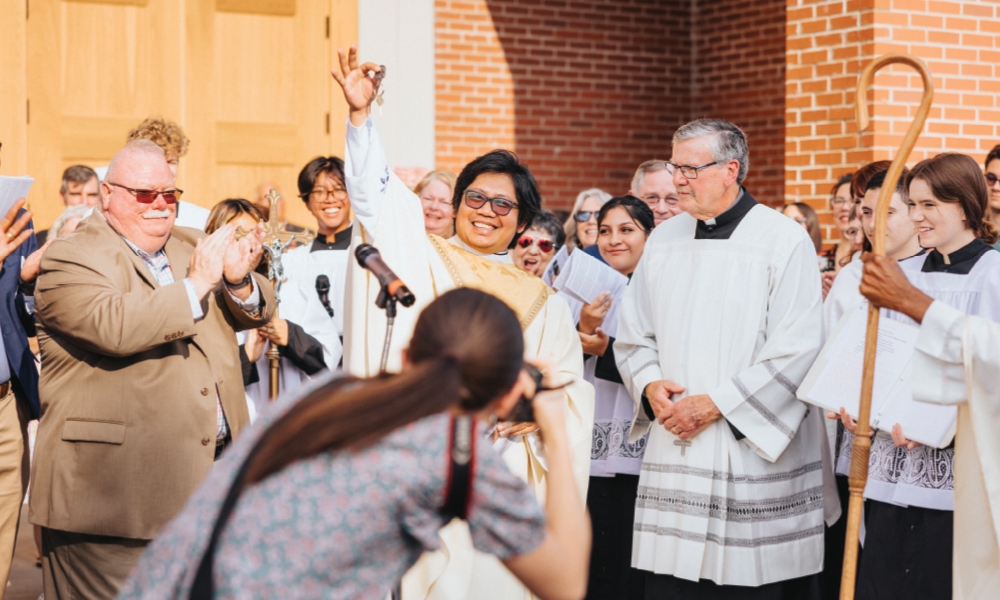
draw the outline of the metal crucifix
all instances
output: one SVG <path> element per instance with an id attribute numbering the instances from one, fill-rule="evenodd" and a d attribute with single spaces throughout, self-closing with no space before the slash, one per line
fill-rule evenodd
<path id="1" fill-rule="evenodd" d="M 282 254 L 292 243 L 297 235 L 286 230 L 279 217 L 279 203 L 282 199 L 276 190 L 272 188 L 265 197 L 268 199 L 270 208 L 267 222 L 265 226 L 265 237 L 263 246 L 268 262 L 268 277 L 275 291 L 275 305 L 274 318 L 277 318 L 280 305 L 280 290 L 284 276 L 282 261 Z M 269 398 L 272 402 L 279 394 L 280 353 L 276 345 L 272 343 L 267 353 L 269 364 Z"/>

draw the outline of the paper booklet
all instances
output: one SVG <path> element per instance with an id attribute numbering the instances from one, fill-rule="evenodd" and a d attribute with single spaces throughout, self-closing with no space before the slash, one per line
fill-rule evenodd
<path id="1" fill-rule="evenodd" d="M 33 177 L 25 176 L 16 177 L 10 176 L 0 176 L 0 218 L 4 217 L 18 199 L 27 197 L 29 191 L 34 181 Z"/>
<path id="2" fill-rule="evenodd" d="M 558 278 L 554 281 L 553 286 L 559 293 L 570 297 L 581 303 L 590 304 L 602 293 L 609 292 L 613 298 L 618 297 L 628 283 L 628 278 L 606 264 L 578 249 L 571 254 L 563 266 Z"/>
<path id="3" fill-rule="evenodd" d="M 914 401 L 912 394 L 912 359 L 919 330 L 915 325 L 887 318 L 883 315 L 879 320 L 879 331 L 870 420 L 871 427 L 890 432 L 895 424 L 899 423 L 906 438 L 934 448 L 943 448 L 949 445 L 955 435 L 957 408 Z M 850 311 L 841 318 L 798 390 L 797 396 L 801 400 L 838 414 L 843 406 L 855 420 L 859 412 L 867 316 L 867 304 L 863 308 Z"/>
<path id="4" fill-rule="evenodd" d="M 564 244 L 549 263 L 541 276 L 545 284 L 552 287 L 554 281 L 559 275 L 569 256 L 568 246 Z"/>

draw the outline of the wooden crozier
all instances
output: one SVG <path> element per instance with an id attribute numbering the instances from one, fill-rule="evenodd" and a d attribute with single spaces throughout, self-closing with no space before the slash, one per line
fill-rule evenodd
<path id="1" fill-rule="evenodd" d="M 845 550 L 840 595 L 840 600 L 854 600 L 860 530 L 863 502 L 863 495 L 868 475 L 869 455 L 871 443 L 869 422 L 874 378 L 879 319 L 879 309 L 869 304 L 860 405 L 856 433 L 853 441 L 849 478 L 850 495 Z M 881 187 L 876 209 L 872 245 L 874 254 L 885 256 L 888 211 L 895 185 L 926 121 L 933 100 L 933 81 L 924 61 L 906 54 L 892 53 L 878 57 L 864 69 L 859 79 L 856 94 L 856 111 L 859 134 L 868 128 L 867 93 L 876 72 L 887 65 L 898 63 L 911 66 L 922 76 L 923 94 L 920 106 L 886 175 L 885 184 Z"/>

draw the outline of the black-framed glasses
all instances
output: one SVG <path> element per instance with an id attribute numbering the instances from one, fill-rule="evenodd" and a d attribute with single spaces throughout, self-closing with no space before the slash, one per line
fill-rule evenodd
<path id="1" fill-rule="evenodd" d="M 684 178 L 689 179 L 697 179 L 699 171 L 711 166 L 719 164 L 717 160 L 700 166 L 677 165 L 667 160 L 666 164 L 671 171 L 672 172 L 679 171 Z"/>
<path id="2" fill-rule="evenodd" d="M 154 202 L 158 196 L 162 196 L 165 202 L 169 204 L 177 203 L 184 190 L 176 189 L 165 190 L 161 191 L 155 190 L 135 189 L 111 182 L 106 182 L 108 185 L 124 189 L 134 196 L 138 202 L 145 204 L 150 204 Z"/>
<path id="3" fill-rule="evenodd" d="M 479 192 L 473 191 L 465 191 L 464 196 L 465 204 L 474 210 L 483 207 L 486 203 L 490 203 L 492 212 L 498 216 L 503 216 L 507 215 L 515 208 L 519 206 L 516 202 L 503 198 L 491 198 Z"/>
<path id="4" fill-rule="evenodd" d="M 575 214 L 574 219 L 578 222 L 583 223 L 588 221 L 592 218 L 596 219 L 600 211 L 579 211 Z"/>
<path id="5" fill-rule="evenodd" d="M 997 183 L 1000 179 L 995 174 L 991 173 L 986 173 L 985 177 L 987 184 L 991 187 Z"/>
<path id="6" fill-rule="evenodd" d="M 318 203 L 331 198 L 335 200 L 342 201 L 346 200 L 348 196 L 347 190 L 342 187 L 338 187 L 331 190 L 318 188 L 313 190 L 308 194 L 301 194 L 299 197 L 308 202 L 312 200 Z"/>

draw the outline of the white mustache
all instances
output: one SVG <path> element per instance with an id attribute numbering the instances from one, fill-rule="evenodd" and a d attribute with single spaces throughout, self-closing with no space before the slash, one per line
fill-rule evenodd
<path id="1" fill-rule="evenodd" d="M 143 219 L 151 219 L 168 218 L 172 215 L 171 211 L 165 209 L 163 210 L 149 210 L 142 214 Z"/>

